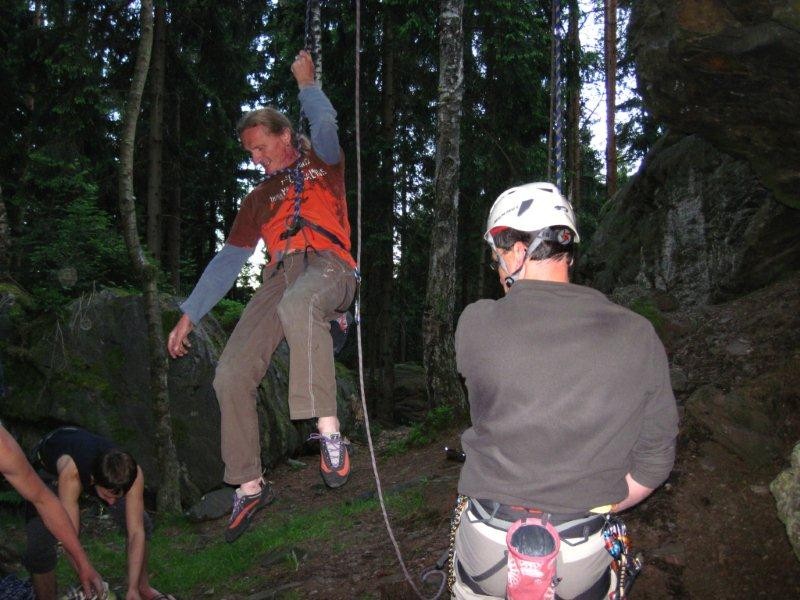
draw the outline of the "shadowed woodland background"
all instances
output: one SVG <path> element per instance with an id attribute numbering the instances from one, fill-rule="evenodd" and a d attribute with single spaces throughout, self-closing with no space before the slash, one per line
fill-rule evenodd
<path id="1" fill-rule="evenodd" d="M 582 242 L 574 280 L 599 289 L 652 319 L 669 350 L 685 445 L 701 434 L 754 463 L 772 483 L 776 512 L 800 555 L 800 449 L 792 447 L 799 438 L 796 388 L 785 386 L 764 393 L 764 377 L 795 381 L 800 340 L 794 296 L 800 264 L 800 99 L 800 8 L 790 0 L 644 0 L 620 3 L 615 79 L 635 75 L 636 88 L 616 124 L 615 168 L 607 179 L 604 157 L 590 147 L 593 100 L 581 94 L 588 81 L 606 82 L 603 48 L 581 47 L 576 33 L 604 4 L 564 2 L 564 79 L 567 150 L 565 190 L 578 211 Z M 154 429 L 146 319 L 139 282 L 123 239 L 117 186 L 123 113 L 141 33 L 139 3 L 43 0 L 5 2 L 0 10 L 0 81 L 0 132 L 0 355 L 5 375 L 1 419 L 26 447 L 53 425 L 75 422 L 127 444 L 140 459 L 155 490 L 161 478 L 157 453 L 146 433 Z M 234 125 L 245 108 L 273 104 L 298 121 L 297 90 L 288 68 L 304 38 L 306 2 L 156 2 L 152 55 L 135 138 L 133 177 L 139 236 L 157 270 L 165 332 L 178 320 L 177 302 L 189 292 L 232 224 L 239 202 L 260 177 L 236 140 Z M 440 5 L 411 0 L 362 1 L 360 84 L 362 182 L 362 329 L 369 415 L 384 428 L 420 421 L 435 405 L 451 403 L 455 415 L 465 410 L 459 399 L 438 396 L 425 384 L 423 322 L 430 305 L 431 234 L 437 214 L 436 172 Z M 463 96 L 460 118 L 457 225 L 448 232 L 456 249 L 452 270 L 436 275 L 453 279 L 454 321 L 466 303 L 501 294 L 481 238 L 488 208 L 502 189 L 527 181 L 547 179 L 551 84 L 551 3 L 546 1 L 465 0 L 463 8 Z M 217 355 L 258 279 L 251 269 L 194 334 L 192 355 L 169 364 L 169 403 L 183 505 L 221 484 L 218 411 L 210 384 Z M 322 85 L 337 109 L 355 243 L 357 217 L 354 103 L 354 4 L 332 0 L 321 3 Z M 301 451 L 310 424 L 289 422 L 285 398 L 288 363 L 285 348 L 278 353 L 260 390 L 265 464 L 274 464 Z M 355 377 L 356 347 L 351 341 L 339 357 L 339 404 L 344 423 L 355 438 L 364 433 Z M 758 323 L 758 303 L 706 332 L 707 346 L 682 347 L 675 342 L 718 316 L 717 307 L 762 292 L 769 323 Z M 714 338 L 719 329 L 734 330 L 720 346 Z M 771 331 L 769 350 L 757 332 Z"/>

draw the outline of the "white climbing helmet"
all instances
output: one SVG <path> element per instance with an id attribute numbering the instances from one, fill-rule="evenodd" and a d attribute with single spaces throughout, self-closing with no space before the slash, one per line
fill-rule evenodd
<path id="1" fill-rule="evenodd" d="M 492 230 L 499 227 L 506 227 L 525 232 L 533 232 L 556 226 L 568 227 L 574 234 L 574 242 L 580 242 L 573 207 L 560 193 L 556 186 L 548 182 L 535 182 L 511 188 L 500 194 L 494 203 L 489 213 L 484 239 L 494 248 Z"/>

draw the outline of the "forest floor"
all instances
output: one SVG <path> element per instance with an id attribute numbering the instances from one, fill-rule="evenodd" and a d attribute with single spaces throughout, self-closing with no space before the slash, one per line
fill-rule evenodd
<path id="1" fill-rule="evenodd" d="M 633 599 L 681 599 L 800 598 L 800 564 L 792 551 L 783 526 L 775 515 L 775 504 L 767 486 L 776 473 L 751 472 L 736 458 L 719 451 L 710 459 L 697 453 L 692 442 L 682 443 L 675 469 L 666 486 L 624 516 L 636 549 L 644 554 L 646 564 L 632 591 Z M 348 523 L 342 536 L 319 544 L 286 546 L 266 555 L 248 575 L 254 585 L 246 593 L 197 596 L 260 600 L 270 598 L 416 598 L 405 580 L 378 509 L 361 515 L 356 523 Z M 391 523 L 407 568 L 419 586 L 419 575 L 434 564 L 446 550 L 460 464 L 446 459 L 442 446 L 458 446 L 458 435 L 454 432 L 431 445 L 378 461 L 384 490 L 390 493 L 400 490 L 422 496 L 414 510 L 390 511 Z M 353 459 L 352 480 L 338 492 L 324 489 L 314 468 L 296 471 L 286 465 L 271 474 L 279 498 L 267 511 L 312 511 L 372 494 L 375 487 L 367 448 L 359 448 Z M 223 518 L 206 526 L 220 535 L 225 523 Z M 429 598 L 437 589 L 433 586 L 423 588 Z M 285 559 L 294 556 L 297 563 Z"/>
<path id="2" fill-rule="evenodd" d="M 769 484 L 787 464 L 792 443 L 800 438 L 800 367 L 800 278 L 795 277 L 737 300 L 704 309 L 703 314 L 666 313 L 663 335 L 674 365 L 683 370 L 687 383 L 678 394 L 682 418 L 676 465 L 667 483 L 642 504 L 624 514 L 636 550 L 643 552 L 645 566 L 630 596 L 642 600 L 683 599 L 800 598 L 800 564 L 788 541 L 784 526 L 778 519 Z M 354 445 L 352 477 L 340 490 L 328 490 L 321 484 L 314 455 L 280 465 L 269 473 L 277 495 L 277 501 L 257 515 L 250 531 L 232 545 L 221 543 L 226 517 L 198 524 L 162 523 L 155 532 L 160 541 L 150 562 L 154 584 L 180 598 L 243 600 L 322 598 L 326 599 L 415 598 L 400 568 L 375 497 L 376 488 L 367 445 Z M 389 518 L 408 571 L 419 586 L 419 576 L 445 553 L 461 463 L 446 458 L 443 447 L 459 447 L 460 429 L 441 430 L 430 443 L 392 454 L 386 450 L 409 436 L 409 427 L 383 431 L 375 440 L 382 486 L 389 499 Z M 747 387 L 751 392 L 773 372 L 783 379 L 785 412 L 780 430 L 781 455 L 770 466 L 755 467 L 713 440 L 707 429 L 689 419 L 682 407 L 690 391 L 707 382 L 725 391 Z M 195 583 L 168 587 L 171 557 L 206 553 L 212 558 L 205 566 L 193 566 Z M 433 597 L 438 585 L 423 586 L 424 596 Z M 260 545 L 256 540 L 270 530 L 271 542 Z M 228 563 L 248 558 L 245 569 Z M 19 539 L 19 528 L 11 536 Z"/>
<path id="3" fill-rule="evenodd" d="M 644 554 L 645 566 L 632 591 L 633 599 L 681 599 L 800 598 L 800 563 L 792 550 L 768 485 L 787 464 L 791 447 L 800 437 L 798 390 L 800 386 L 800 278 L 794 277 L 739 299 L 704 309 L 701 314 L 666 313 L 662 331 L 670 355 L 687 376 L 686 393 L 677 393 L 680 405 L 690 390 L 706 383 L 727 391 L 746 388 L 752 393 L 775 372 L 784 382 L 780 456 L 770 467 L 755 467 L 715 442 L 704 428 L 683 417 L 676 464 L 668 482 L 642 504 L 626 512 L 625 518 L 636 549 Z M 343 526 L 342 534 L 322 543 L 283 548 L 266 556 L 250 574 L 257 584 L 245 593 L 224 595 L 228 599 L 303 598 L 415 598 L 396 559 L 379 510 L 374 508 Z M 450 430 L 429 445 L 377 460 L 384 491 L 417 495 L 415 503 L 390 512 L 391 523 L 409 573 L 416 578 L 445 552 L 461 463 L 446 459 L 443 447 L 459 447 L 459 431 Z M 279 498 L 269 511 L 313 511 L 370 496 L 376 490 L 367 446 L 358 446 L 354 455 L 352 480 L 342 490 L 325 490 L 310 456 L 308 468 L 298 470 L 283 465 L 270 474 Z M 407 433 L 402 429 L 384 432 L 377 444 L 379 449 Z M 224 519 L 207 526 L 221 532 Z M 279 557 L 292 555 L 291 568 Z M 437 586 L 423 588 L 429 598 Z"/>

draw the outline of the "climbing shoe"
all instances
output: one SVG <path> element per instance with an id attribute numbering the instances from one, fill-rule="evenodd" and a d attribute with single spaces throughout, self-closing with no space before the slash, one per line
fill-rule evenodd
<path id="1" fill-rule="evenodd" d="M 234 492 L 233 508 L 229 522 L 225 532 L 225 540 L 230 543 L 239 538 L 247 529 L 254 515 L 257 511 L 273 502 L 275 498 L 275 496 L 270 482 L 262 482 L 261 489 L 258 493 L 249 495 L 239 495 L 238 492 Z"/>
<path id="2" fill-rule="evenodd" d="M 329 435 L 316 433 L 311 434 L 308 440 L 319 440 L 320 446 L 320 473 L 325 485 L 331 488 L 337 488 L 343 486 L 349 478 L 350 470 L 349 442 L 341 437 L 340 433 L 336 432 Z"/>

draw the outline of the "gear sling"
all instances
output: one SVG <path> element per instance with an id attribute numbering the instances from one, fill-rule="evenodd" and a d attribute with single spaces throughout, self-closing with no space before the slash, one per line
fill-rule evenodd
<path id="1" fill-rule="evenodd" d="M 295 190 L 295 197 L 292 217 L 287 220 L 287 229 L 280 234 L 280 239 L 286 241 L 284 252 L 278 263 L 278 268 L 273 273 L 273 277 L 283 265 L 283 257 L 288 249 L 290 238 L 298 234 L 305 227 L 310 228 L 347 252 L 347 248 L 339 237 L 324 227 L 302 216 L 301 211 L 302 197 L 304 186 L 304 180 L 300 165 L 302 158 L 302 151 L 298 143 L 298 151 L 301 155 L 294 167 L 289 169 L 292 177 Z M 348 336 L 349 328 L 355 321 L 350 311 L 346 311 L 338 317 L 330 321 L 334 355 L 338 354 L 344 346 Z M 309 248 L 315 249 L 311 246 L 307 246 L 304 253 L 304 265 L 308 264 L 307 252 Z M 360 281 L 359 269 L 355 269 L 356 282 Z"/>

